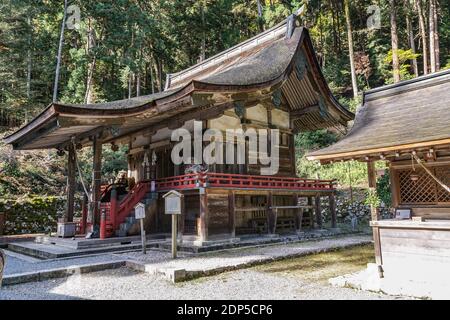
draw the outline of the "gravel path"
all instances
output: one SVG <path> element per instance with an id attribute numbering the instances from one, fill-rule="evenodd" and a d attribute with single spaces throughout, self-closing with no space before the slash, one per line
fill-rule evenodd
<path id="1" fill-rule="evenodd" d="M 302 300 L 311 299 L 397 299 L 395 297 L 344 288 L 334 288 L 329 285 L 309 283 L 294 277 L 264 273 L 253 269 L 240 270 L 178 284 L 173 284 L 157 276 L 144 273 L 137 273 L 126 268 L 72 276 L 66 279 L 51 280 L 32 284 L 24 284 L 4 288 L 0 290 L 0 299 L 104 299 L 108 300 L 125 299 L 191 299 L 195 300 L 212 299 L 224 299 L 228 300 L 239 299 L 298 299 Z"/>

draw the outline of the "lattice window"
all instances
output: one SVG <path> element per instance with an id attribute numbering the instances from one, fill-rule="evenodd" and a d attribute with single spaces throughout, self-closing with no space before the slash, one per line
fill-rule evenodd
<path id="1" fill-rule="evenodd" d="M 450 202 L 450 197 L 449 193 L 439 186 L 433 178 L 423 170 L 417 167 L 414 173 L 412 169 L 406 170 L 398 170 L 398 179 L 400 191 L 400 203 L 405 204 L 434 204 L 446 202 Z M 444 183 L 449 184 L 450 180 L 450 168 L 446 167 L 436 167 L 429 170 Z M 419 176 L 417 181 L 412 181 L 410 177 L 413 173 Z"/>
<path id="2" fill-rule="evenodd" d="M 438 167 L 440 168 L 436 168 L 435 173 L 436 177 L 441 181 L 448 186 L 450 185 L 450 167 Z M 440 186 L 438 186 L 438 202 L 450 202 L 450 193 Z"/>

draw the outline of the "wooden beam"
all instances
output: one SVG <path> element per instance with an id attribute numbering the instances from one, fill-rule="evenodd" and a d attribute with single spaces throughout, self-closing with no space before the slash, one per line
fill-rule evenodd
<path id="1" fill-rule="evenodd" d="M 65 222 L 73 222 L 74 210 L 74 203 L 76 183 L 75 178 L 76 167 L 75 156 L 75 148 L 72 142 L 71 144 L 68 145 L 68 152 L 67 175 L 67 204 L 66 211 L 64 219 Z"/>
<path id="2" fill-rule="evenodd" d="M 303 108 L 291 111 L 290 114 L 290 118 L 294 120 L 298 119 L 305 115 L 309 113 L 315 112 L 319 112 L 319 105 L 312 105 L 314 106 L 310 106 Z"/>
<path id="3" fill-rule="evenodd" d="M 233 239 L 235 236 L 235 228 L 236 230 L 235 221 L 235 212 L 236 214 L 235 205 L 235 195 L 233 191 L 231 189 L 228 193 L 228 210 L 229 220 L 228 218 L 229 226 L 229 231 Z"/>
<path id="4" fill-rule="evenodd" d="M 410 144 L 398 145 L 387 147 L 374 148 L 362 150 L 343 152 L 331 154 L 321 155 L 310 155 L 305 157 L 309 160 L 333 160 L 337 161 L 339 159 L 347 157 L 347 158 L 356 157 L 360 156 L 361 157 L 373 154 L 376 154 L 392 152 L 404 152 L 420 148 L 436 148 L 442 145 L 446 145 L 450 144 L 450 138 L 446 139 L 436 140 L 431 141 L 412 143 Z"/>

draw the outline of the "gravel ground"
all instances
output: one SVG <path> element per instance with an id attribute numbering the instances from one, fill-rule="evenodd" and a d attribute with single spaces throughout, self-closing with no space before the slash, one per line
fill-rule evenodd
<path id="1" fill-rule="evenodd" d="M 126 268 L 119 269 L 74 276 L 64 279 L 51 280 L 38 283 L 25 284 L 7 287 L 0 290 L 0 299 L 49 299 L 53 300 L 66 299 L 103 299 L 110 300 L 133 299 L 190 299 L 194 300 L 215 299 L 224 299 L 228 300 L 239 299 L 298 299 L 302 300 L 311 299 L 399 299 L 395 297 L 344 288 L 336 288 L 320 283 L 313 283 L 285 275 L 269 274 L 253 269 L 240 270 L 178 284 L 173 284 L 153 275 L 142 273 L 137 273 Z"/>
<path id="2" fill-rule="evenodd" d="M 122 257 L 111 254 L 106 254 L 77 258 L 69 258 L 50 260 L 39 260 L 5 250 L 5 253 L 7 257 L 4 275 L 18 274 L 18 273 L 42 271 L 47 269 L 60 268 L 73 266 L 106 262 L 118 261 L 123 260 Z"/>
<path id="3" fill-rule="evenodd" d="M 365 236 L 349 236 L 295 243 L 281 244 L 260 247 L 228 250 L 221 252 L 200 254 L 196 256 L 188 256 L 175 260 L 170 259 L 169 253 L 159 253 L 153 250 L 151 254 L 144 255 L 139 252 L 133 252 L 117 255 L 125 259 L 137 261 L 146 265 L 146 271 L 160 270 L 176 268 L 177 269 L 184 269 L 188 271 L 196 271 L 209 270 L 217 268 L 231 267 L 248 263 L 257 262 L 274 259 L 287 256 L 296 256 L 306 254 L 338 247 L 342 247 L 370 242 L 372 237 L 364 235 Z"/>
<path id="4" fill-rule="evenodd" d="M 162 299 L 192 299 L 196 300 L 209 299 L 398 299 L 394 297 L 346 288 L 333 287 L 324 281 L 318 281 L 311 275 L 319 273 L 327 274 L 331 271 L 336 271 L 337 265 L 325 255 L 334 255 L 329 253 L 275 262 L 247 269 L 228 272 L 187 282 L 174 284 L 157 275 L 136 272 L 126 268 L 115 269 L 86 274 L 78 274 L 64 278 L 4 287 L 0 291 L 0 299 Z M 41 261 L 12 253 L 8 255 L 7 273 L 31 271 L 76 265 L 129 259 L 143 263 L 152 268 L 161 268 L 182 267 L 188 270 L 204 270 L 250 262 L 257 260 L 273 259 L 281 256 L 302 254 L 332 248 L 358 244 L 370 240 L 369 236 L 348 236 L 338 238 L 298 243 L 282 244 L 253 248 L 231 250 L 194 256 L 183 254 L 181 259 L 170 260 L 170 253 L 150 249 L 147 255 L 136 252 L 117 254 L 106 254 L 81 258 L 74 258 L 50 261 Z M 353 250 L 359 254 L 358 249 L 345 249 L 343 254 L 354 256 Z M 362 264 L 357 264 L 356 268 L 360 268 L 366 261 L 367 257 L 363 256 Z M 334 254 L 338 260 L 342 260 L 341 254 Z M 306 269 L 310 263 L 314 262 L 310 271 Z M 327 261 L 325 265 L 316 259 Z M 285 270 L 280 272 L 275 270 Z"/>

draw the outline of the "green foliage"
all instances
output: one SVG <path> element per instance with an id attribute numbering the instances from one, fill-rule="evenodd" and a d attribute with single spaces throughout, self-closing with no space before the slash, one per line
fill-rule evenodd
<path id="1" fill-rule="evenodd" d="M 373 189 L 368 189 L 367 192 L 365 202 L 366 205 L 369 205 L 377 208 L 380 206 L 381 202 L 380 198 L 377 193 L 377 190 Z"/>
<path id="2" fill-rule="evenodd" d="M 398 49 L 397 52 L 399 60 L 400 70 L 400 78 L 403 80 L 411 79 L 414 75 L 410 73 L 410 66 L 407 62 L 413 59 L 417 59 L 419 56 L 419 54 L 414 54 L 411 49 L 406 50 L 400 49 Z M 393 54 L 392 50 L 389 50 L 387 54 L 384 59 L 385 64 L 390 66 L 392 64 Z M 385 82 L 389 83 L 393 83 L 393 72 L 394 71 L 390 70 L 388 72 L 391 78 L 390 78 Z"/>
<path id="3" fill-rule="evenodd" d="M 6 198 L 0 198 L 0 211 L 6 214 L 5 234 L 17 234 L 34 233 L 55 231 L 58 218 L 62 217 L 65 209 L 66 201 L 66 197 L 55 197 L 51 196 L 45 197 L 34 196 L 30 197 L 25 196 L 17 199 Z"/>
<path id="4" fill-rule="evenodd" d="M 338 140 L 337 135 L 325 129 L 321 130 L 300 133 L 296 136 L 295 143 L 295 147 L 299 152 L 300 156 L 303 155 L 306 150 L 313 150 L 322 148 L 332 144 Z"/>
<path id="5" fill-rule="evenodd" d="M 388 207 L 392 206 L 391 205 L 391 193 L 390 186 L 389 171 L 387 168 L 384 175 L 377 180 L 377 195 L 378 193 L 380 200 Z"/>

